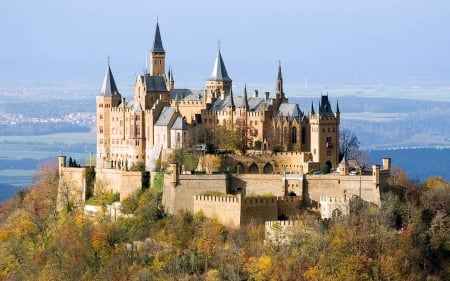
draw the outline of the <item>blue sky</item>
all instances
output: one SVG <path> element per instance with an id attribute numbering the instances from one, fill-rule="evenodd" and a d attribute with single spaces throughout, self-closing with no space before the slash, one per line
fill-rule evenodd
<path id="1" fill-rule="evenodd" d="M 275 84 L 278 61 L 281 60 L 286 84 L 303 84 L 306 75 L 310 84 L 390 84 L 439 82 L 450 84 L 450 8 L 448 1 L 390 0 L 367 1 L 363 0 L 259 1 L 254 0 L 202 1 L 178 1 L 54 0 L 34 1 L 1 1 L 0 33 L 2 37 L 0 51 L 0 83 L 23 83 L 27 82 L 54 83 L 86 82 L 100 85 L 109 55 L 112 69 L 120 88 L 126 86 L 129 91 L 135 75 L 141 73 L 145 66 L 145 57 L 152 44 L 156 21 L 158 17 L 168 65 L 172 67 L 175 77 L 176 87 L 202 87 L 212 68 L 219 39 L 223 57 L 229 74 L 237 86 L 246 83 L 254 86 Z"/>

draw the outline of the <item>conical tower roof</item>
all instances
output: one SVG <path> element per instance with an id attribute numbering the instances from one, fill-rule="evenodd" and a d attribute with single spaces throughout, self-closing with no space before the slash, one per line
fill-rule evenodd
<path id="1" fill-rule="evenodd" d="M 98 95 L 101 96 L 109 96 L 118 95 L 119 93 L 113 76 L 111 70 L 109 63 L 108 64 L 107 69 L 105 75 L 100 91 Z"/>
<path id="2" fill-rule="evenodd" d="M 230 82 L 232 81 L 230 77 L 229 77 L 224 63 L 221 54 L 220 50 L 218 50 L 218 51 L 211 75 L 209 79 L 207 80 L 214 81 L 223 81 Z"/>
<path id="3" fill-rule="evenodd" d="M 228 98 L 228 107 L 230 107 L 234 109 L 235 107 L 234 99 L 232 90 L 230 87 L 230 92 Z"/>
<path id="4" fill-rule="evenodd" d="M 248 109 L 249 108 L 248 99 L 246 85 L 246 83 L 244 87 L 243 99 L 243 103 L 242 103 L 244 108 Z"/>
<path id="5" fill-rule="evenodd" d="M 152 50 L 151 50 L 152 52 L 161 53 L 165 53 L 165 50 L 164 50 L 161 38 L 159 26 L 158 22 L 157 22 L 155 34 Z"/>

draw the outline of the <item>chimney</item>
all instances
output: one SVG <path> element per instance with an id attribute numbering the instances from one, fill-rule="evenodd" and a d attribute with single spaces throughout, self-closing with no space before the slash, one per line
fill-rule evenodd
<path id="1" fill-rule="evenodd" d="M 254 97 L 257 98 L 258 96 L 258 90 L 254 90 Z"/>
<path id="2" fill-rule="evenodd" d="M 269 92 L 265 92 L 265 99 L 267 100 L 269 97 L 270 93 Z"/>

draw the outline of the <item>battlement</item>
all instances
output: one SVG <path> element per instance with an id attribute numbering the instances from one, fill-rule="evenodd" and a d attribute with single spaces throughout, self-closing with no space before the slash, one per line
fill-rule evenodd
<path id="1" fill-rule="evenodd" d="M 320 196 L 320 201 L 321 205 L 323 202 L 324 204 L 329 203 L 347 203 L 348 201 L 349 200 L 345 197 L 336 197 L 324 196 Z"/>
<path id="2" fill-rule="evenodd" d="M 265 204 L 276 204 L 277 202 L 277 197 L 246 197 L 248 198 L 244 198 L 242 203 L 246 205 L 250 205 Z"/>
<path id="3" fill-rule="evenodd" d="M 265 224 L 266 231 L 268 228 L 272 228 L 280 226 L 281 227 L 291 227 L 295 226 L 299 224 L 299 221 L 297 220 L 276 220 L 272 221 L 266 221 Z"/>
<path id="4" fill-rule="evenodd" d="M 240 196 L 218 196 L 200 195 L 195 195 L 194 201 L 216 202 L 237 203 L 239 203 L 241 200 Z"/>

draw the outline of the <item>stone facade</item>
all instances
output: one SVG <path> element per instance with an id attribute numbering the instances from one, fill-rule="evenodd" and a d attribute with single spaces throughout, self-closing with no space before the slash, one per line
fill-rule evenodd
<path id="1" fill-rule="evenodd" d="M 201 209 L 205 215 L 218 218 L 222 223 L 236 226 L 248 224 L 251 220 L 260 223 L 269 220 L 275 220 L 281 217 L 293 219 L 301 208 L 312 208 L 320 210 L 323 206 L 323 217 L 328 218 L 338 206 L 343 215 L 348 213 L 347 201 L 353 198 L 359 198 L 365 202 L 380 205 L 380 189 L 386 185 L 390 169 L 390 159 L 383 159 L 383 166 L 374 165 L 370 175 L 342 175 L 338 173 L 322 174 L 231 174 L 209 175 L 178 175 L 176 165 L 172 165 L 171 173 L 165 175 L 163 195 L 163 203 L 166 212 L 173 214 L 182 209 L 195 212 Z M 227 197 L 214 198 L 202 196 L 205 192 L 211 191 L 238 195 L 238 197 L 232 200 Z M 275 196 L 270 199 L 265 198 L 270 195 Z M 338 202 L 333 206 L 332 202 Z M 240 214 L 238 219 L 236 213 Z"/>

